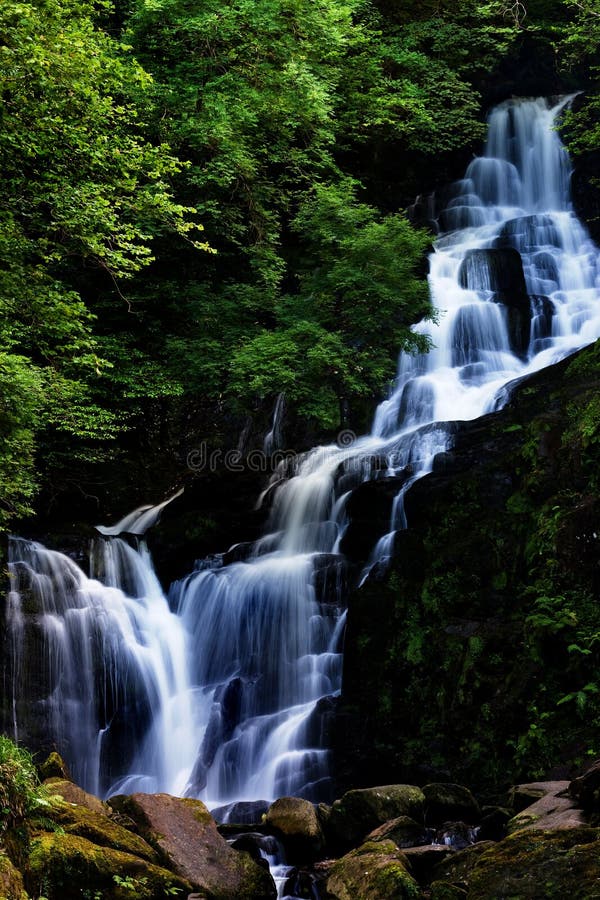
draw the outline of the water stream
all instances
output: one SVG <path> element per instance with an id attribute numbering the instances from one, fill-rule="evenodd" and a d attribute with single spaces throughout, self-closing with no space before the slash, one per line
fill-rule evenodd
<path id="1" fill-rule="evenodd" d="M 142 533 L 154 517 L 148 507 L 105 529 L 93 546 L 90 578 L 68 557 L 19 538 L 11 542 L 11 591 L 7 608 L 12 684 L 21 686 L 27 664 L 26 627 L 34 628 L 43 651 L 35 710 L 67 759 L 77 781 L 100 795 L 137 790 L 164 791 L 201 797 L 225 819 L 228 804 L 270 800 L 292 794 L 315 800 L 331 798 L 331 776 L 325 726 L 335 696 L 340 692 L 346 573 L 340 543 L 347 525 L 346 505 L 353 488 L 366 479 L 402 473 L 387 533 L 376 543 L 362 576 L 386 564 L 393 551 L 395 531 L 404 527 L 404 494 L 411 483 L 432 469 L 434 457 L 452 444 L 452 422 L 470 420 L 503 405 L 511 381 L 548 365 L 600 336 L 599 253 L 570 206 L 570 161 L 553 126 L 566 101 L 516 100 L 492 110 L 485 153 L 472 161 L 463 179 L 450 187 L 430 265 L 429 282 L 437 318 L 414 327 L 432 340 L 429 354 L 401 356 L 393 389 L 376 410 L 371 434 L 348 443 L 318 448 L 281 466 L 265 496 L 271 503 L 268 533 L 252 546 L 238 549 L 236 563 L 204 565 L 172 586 L 167 600 L 156 579 Z M 269 447 L 278 441 L 283 400 L 276 405 Z M 20 732 L 18 697 L 13 697 L 15 736 Z"/>

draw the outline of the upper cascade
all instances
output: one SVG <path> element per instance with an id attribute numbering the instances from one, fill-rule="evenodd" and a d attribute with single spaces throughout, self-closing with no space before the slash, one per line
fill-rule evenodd
<path id="1" fill-rule="evenodd" d="M 251 546 L 236 548 L 235 561 L 226 566 L 202 566 L 171 588 L 168 605 L 150 575 L 150 561 L 142 542 L 135 549 L 115 536 L 122 532 L 141 534 L 163 506 L 138 510 L 104 533 L 94 580 L 87 580 L 71 560 L 56 554 L 50 560 L 40 548 L 15 540 L 11 560 L 13 584 L 9 613 L 13 684 L 18 683 L 26 625 L 20 596 L 34 584 L 42 615 L 37 623 L 53 669 L 44 682 L 53 690 L 30 699 L 50 711 L 48 728 L 85 786 L 108 793 L 142 787 L 200 796 L 213 808 L 239 800 L 271 800 L 286 793 L 326 800 L 331 787 L 326 726 L 340 688 L 347 574 L 343 554 L 348 496 L 364 480 L 400 475 L 388 531 L 376 544 L 362 577 L 389 561 L 397 529 L 405 527 L 404 496 L 409 486 L 432 469 L 436 456 L 451 446 L 457 421 L 473 419 L 504 404 L 510 383 L 561 358 L 600 336 L 600 254 L 572 210 L 569 191 L 570 163 L 555 126 L 570 97 L 553 103 L 542 99 L 510 100 L 491 111 L 485 153 L 471 162 L 464 178 L 449 187 L 439 218 L 440 233 L 430 257 L 429 284 L 437 316 L 413 327 L 431 343 L 429 353 L 400 356 L 394 387 L 376 410 L 370 435 L 313 450 L 282 465 L 265 494 L 271 502 L 269 533 Z M 96 696 L 97 718 L 78 733 L 76 697 L 62 673 L 78 672 Z M 275 407 L 268 445 L 277 445 L 284 395 Z M 76 768 L 69 754 L 88 754 L 89 765 Z M 16 729 L 27 704 L 14 699 Z M 47 597 L 63 590 L 66 600 L 50 603 Z M 134 732 L 125 723 L 138 710 Z M 94 645 L 82 654 L 79 641 Z"/>

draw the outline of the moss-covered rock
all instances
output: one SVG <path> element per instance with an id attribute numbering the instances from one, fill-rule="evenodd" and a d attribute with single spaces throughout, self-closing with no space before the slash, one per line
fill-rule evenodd
<path id="1" fill-rule="evenodd" d="M 48 756 L 41 764 L 38 768 L 41 781 L 52 778 L 56 778 L 70 780 L 70 776 L 66 764 L 60 754 L 56 751 L 52 751 Z"/>
<path id="2" fill-rule="evenodd" d="M 465 900 L 467 893 L 466 889 L 443 881 L 435 881 L 430 888 L 430 900 Z"/>
<path id="3" fill-rule="evenodd" d="M 334 846 L 345 847 L 356 846 L 369 832 L 388 821 L 403 816 L 407 816 L 417 821 L 423 821 L 424 796 L 420 788 L 413 785 L 396 784 L 348 791 L 342 798 L 334 802 L 328 824 L 328 837 Z"/>
<path id="4" fill-rule="evenodd" d="M 600 898 L 600 833 L 597 829 L 582 827 L 568 829 L 520 831 L 508 837 L 482 855 L 472 870 L 468 882 L 468 900 L 488 900 L 493 897 L 545 900 L 557 900 L 566 896 L 573 900 L 591 900 Z"/>
<path id="5" fill-rule="evenodd" d="M 325 841 L 317 810 L 313 804 L 303 799 L 291 797 L 277 799 L 269 808 L 266 814 L 266 824 L 268 829 L 280 839 L 286 852 L 287 860 L 292 864 L 301 864 L 313 861 L 323 854 Z"/>
<path id="6" fill-rule="evenodd" d="M 513 833 L 524 828 L 546 829 L 565 828 L 576 828 L 587 824 L 583 811 L 578 808 L 568 792 L 568 782 L 554 782 L 554 790 L 548 790 L 546 794 L 534 803 L 517 813 L 507 824 L 507 833 Z"/>
<path id="7" fill-rule="evenodd" d="M 407 870 L 405 857 L 392 841 L 368 842 L 347 854 L 335 863 L 327 880 L 326 889 L 328 897 L 338 900 L 417 900 L 423 896 L 422 891 Z"/>
<path id="8" fill-rule="evenodd" d="M 269 871 L 258 864 L 245 852 L 237 852 L 231 848 L 218 832 L 216 824 L 204 804 L 200 800 L 178 798 L 165 794 L 138 794 L 110 798 L 110 805 L 133 819 L 141 835 L 158 853 L 162 861 L 189 882 L 195 890 L 215 900 L 274 900 L 276 893 L 275 885 Z"/>
<path id="9" fill-rule="evenodd" d="M 3 900 L 27 900 L 27 895 L 24 888 L 23 879 L 21 874 L 15 867 L 9 858 L 4 853 L 0 853 L 0 897 Z"/>
<path id="10" fill-rule="evenodd" d="M 44 896 L 51 900 L 80 900 L 99 891 L 104 900 L 130 900 L 133 895 L 139 900 L 164 900 L 177 888 L 184 897 L 191 889 L 190 883 L 173 873 L 138 857 L 105 846 L 101 847 L 82 837 L 71 834 L 41 833 L 32 841 L 26 876 L 26 887 L 31 896 Z"/>
<path id="11" fill-rule="evenodd" d="M 59 778 L 49 778 L 44 783 L 47 787 L 50 794 L 58 796 L 68 803 L 75 804 L 79 806 L 87 808 L 101 815 L 107 816 L 109 812 L 109 806 L 94 795 L 87 792 L 74 783 L 68 780 Z"/>
<path id="12" fill-rule="evenodd" d="M 66 833 L 83 837 L 98 845 L 113 848 L 142 858 L 154 863 L 158 862 L 158 856 L 155 850 L 137 834 L 113 821 L 105 815 L 85 807 L 74 804 L 63 803 L 55 805 L 52 811 L 52 818 L 58 823 Z"/>

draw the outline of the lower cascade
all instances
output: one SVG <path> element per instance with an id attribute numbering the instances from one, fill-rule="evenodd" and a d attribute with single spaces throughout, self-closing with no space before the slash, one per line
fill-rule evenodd
<path id="1" fill-rule="evenodd" d="M 332 784 L 326 733 L 335 698 L 340 693 L 347 576 L 343 552 L 347 501 L 353 489 L 366 480 L 395 474 L 399 483 L 387 534 L 380 536 L 361 577 L 385 566 L 392 553 L 395 533 L 405 527 L 404 496 L 410 484 L 431 470 L 436 455 L 450 448 L 456 424 L 499 408 L 508 397 L 510 383 L 557 361 L 600 336 L 599 252 L 572 210 L 569 191 L 570 163 L 554 126 L 569 97 L 552 104 L 544 100 L 512 100 L 492 110 L 485 153 L 471 162 L 463 179 L 450 186 L 438 218 L 440 233 L 430 258 L 429 284 L 437 316 L 414 327 L 431 340 L 428 354 L 400 356 L 394 389 L 376 410 L 370 436 L 315 449 L 280 467 L 262 501 L 271 503 L 268 534 L 251 546 L 236 548 L 235 561 L 227 565 L 211 560 L 171 587 L 167 598 L 155 576 L 142 533 L 157 517 L 148 507 L 101 531 L 91 550 L 89 578 L 69 557 L 17 537 L 10 542 L 11 589 L 7 605 L 8 658 L 14 737 L 23 733 L 55 742 L 79 784 L 97 795 L 161 791 L 203 799 L 219 818 L 241 820 L 244 802 L 265 802 L 290 794 L 314 801 L 331 799 Z M 37 658 L 35 674 L 27 657 Z"/>

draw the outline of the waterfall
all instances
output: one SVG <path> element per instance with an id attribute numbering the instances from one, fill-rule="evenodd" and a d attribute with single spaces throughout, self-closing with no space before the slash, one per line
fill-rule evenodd
<path id="1" fill-rule="evenodd" d="M 512 100 L 491 111 L 485 154 L 471 162 L 463 179 L 451 186 L 438 216 L 440 232 L 430 259 L 429 285 L 438 316 L 413 327 L 432 341 L 428 354 L 400 356 L 394 388 L 376 410 L 371 434 L 322 447 L 282 464 L 264 495 L 272 501 L 267 535 L 251 546 L 237 548 L 235 563 L 203 565 L 171 587 L 168 603 L 156 580 L 137 523 L 153 520 L 151 510 L 140 510 L 108 529 L 97 543 L 90 579 L 68 558 L 21 539 L 11 542 L 11 591 L 8 614 L 13 685 L 21 678 L 27 615 L 32 611 L 44 650 L 44 680 L 39 699 L 48 729 L 84 786 L 104 794 L 135 789 L 163 790 L 201 797 L 214 809 L 241 800 L 267 801 L 288 794 L 326 800 L 332 791 L 326 731 L 335 696 L 340 693 L 346 570 L 341 548 L 347 523 L 346 506 L 353 489 L 365 480 L 402 473 L 387 533 L 378 540 L 361 578 L 391 558 L 396 531 L 405 527 L 404 496 L 410 484 L 431 470 L 436 455 L 450 448 L 456 421 L 471 420 L 502 405 L 512 381 L 554 362 L 600 336 L 599 252 L 572 210 L 569 193 L 570 163 L 553 125 L 569 98 L 552 105 L 544 100 Z M 280 398 L 274 412 L 269 448 L 277 442 L 284 400 Z M 133 546 L 118 535 L 129 528 L 139 533 Z M 13 698 L 14 728 L 19 730 L 19 698 Z"/>

